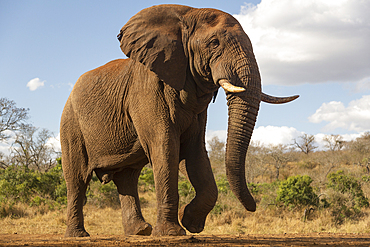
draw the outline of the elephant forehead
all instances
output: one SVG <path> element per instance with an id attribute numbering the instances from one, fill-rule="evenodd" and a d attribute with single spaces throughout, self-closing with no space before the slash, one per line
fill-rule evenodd
<path id="1" fill-rule="evenodd" d="M 221 26 L 226 28 L 230 28 L 236 26 L 240 26 L 239 22 L 231 15 L 222 11 L 214 9 L 205 8 L 203 9 L 198 9 L 197 13 L 196 13 L 198 21 L 197 24 L 198 26 L 202 26 L 206 25 L 208 27 L 212 27 Z"/>

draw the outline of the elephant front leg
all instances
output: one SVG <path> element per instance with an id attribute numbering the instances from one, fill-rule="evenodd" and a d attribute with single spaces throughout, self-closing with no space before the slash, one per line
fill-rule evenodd
<path id="1" fill-rule="evenodd" d="M 185 164 L 188 162 L 183 161 L 181 165 L 182 166 L 181 170 L 186 170 L 187 175 L 196 192 L 196 195 L 190 203 L 182 207 L 179 212 L 179 217 L 182 224 L 189 232 L 194 233 L 198 233 L 203 231 L 205 224 L 206 218 L 208 214 L 213 208 L 217 200 L 218 192 L 217 188 L 212 172 L 210 165 L 207 165 L 206 161 L 201 162 L 204 164 L 195 163 L 191 164 Z M 196 168 L 191 166 L 197 164 Z"/>
<path id="2" fill-rule="evenodd" d="M 213 174 L 212 170 L 205 148 L 204 141 L 194 142 L 194 140 L 190 143 L 182 145 L 182 156 L 183 160 L 180 164 L 180 169 L 182 173 L 186 175 L 196 191 L 196 195 L 190 203 L 182 207 L 179 212 L 179 217 L 182 224 L 190 233 L 198 233 L 203 231 L 207 215 L 213 208 L 217 200 L 218 195 L 218 191 Z M 202 140 L 202 136 L 200 136 L 199 140 Z"/>
<path id="3" fill-rule="evenodd" d="M 141 169 L 135 169 L 127 168 L 120 172 L 115 174 L 113 180 L 116 186 L 118 191 L 121 204 L 122 212 L 122 219 L 124 230 L 125 235 L 150 235 L 152 231 L 152 226 L 145 221 L 142 215 L 140 205 L 137 187 L 138 179 Z"/>
<path id="4" fill-rule="evenodd" d="M 180 225 L 178 219 L 178 205 L 179 201 L 178 188 L 178 177 L 179 143 L 178 143 L 172 139 L 166 139 L 170 142 L 157 145 L 150 153 L 154 174 L 157 203 L 157 221 L 153 231 L 153 235 L 158 236 L 171 236 L 186 235 L 185 230 Z"/>

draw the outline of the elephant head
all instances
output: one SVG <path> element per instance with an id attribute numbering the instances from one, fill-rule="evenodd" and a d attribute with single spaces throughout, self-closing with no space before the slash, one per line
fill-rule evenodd
<path id="1" fill-rule="evenodd" d="M 295 99 L 299 96 L 280 98 L 269 96 L 261 92 L 261 80 L 257 63 L 253 51 L 251 42 L 236 19 L 230 15 L 221 11 L 213 9 L 199 9 L 177 5 L 157 5 L 143 10 L 131 18 L 121 30 L 118 37 L 122 51 L 130 58 L 142 63 L 157 75 L 159 79 L 181 92 L 187 82 L 195 83 L 197 90 L 197 96 L 212 95 L 220 86 L 226 91 L 228 108 L 228 133 L 226 151 L 226 173 L 231 189 L 246 209 L 255 212 L 256 204 L 247 187 L 245 176 L 245 162 L 246 154 L 254 127 L 261 100 L 270 103 L 285 103 Z"/>

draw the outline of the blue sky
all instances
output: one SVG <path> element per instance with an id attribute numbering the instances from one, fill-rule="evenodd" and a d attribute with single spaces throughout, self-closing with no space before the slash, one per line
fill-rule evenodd
<path id="1" fill-rule="evenodd" d="M 317 135 L 318 139 L 325 134 L 342 134 L 348 139 L 353 138 L 370 129 L 370 48 L 368 44 L 370 39 L 370 2 L 342 0 L 338 1 L 300 0 L 293 1 L 281 0 L 244 1 L 129 1 L 81 1 L 22 1 L 0 0 L 0 97 L 5 97 L 15 101 L 18 107 L 30 108 L 30 120 L 34 126 L 48 129 L 58 136 L 60 117 L 65 103 L 77 78 L 87 71 L 100 66 L 111 60 L 124 57 L 116 37 L 121 27 L 135 14 L 142 9 L 154 5 L 165 3 L 172 3 L 188 5 L 194 7 L 207 7 L 220 9 L 233 15 L 239 20 L 252 42 L 260 69 L 264 92 L 277 96 L 300 95 L 300 99 L 285 105 L 269 105 L 262 102 L 253 138 L 267 144 L 290 143 L 292 139 L 304 133 Z M 227 109 L 225 95 L 220 91 L 216 103 L 210 105 L 208 119 L 208 138 L 217 134 L 222 140 L 226 134 L 227 124 Z"/>

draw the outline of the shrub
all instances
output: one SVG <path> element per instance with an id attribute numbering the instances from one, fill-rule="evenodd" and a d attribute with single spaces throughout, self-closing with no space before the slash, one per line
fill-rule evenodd
<path id="1" fill-rule="evenodd" d="M 63 175 L 63 171 L 62 169 L 61 158 L 57 159 L 57 165 L 49 171 L 44 173 L 40 173 L 38 174 L 39 186 L 37 189 L 40 196 L 44 197 L 44 198 L 53 200 L 59 202 L 57 203 L 66 204 L 67 202 L 67 193 L 66 184 Z"/>
<path id="2" fill-rule="evenodd" d="M 195 195 L 195 190 L 194 188 L 188 180 L 183 180 L 178 182 L 178 188 L 179 196 L 186 197 L 192 197 L 192 199 Z"/>
<path id="3" fill-rule="evenodd" d="M 286 207 L 293 208 L 312 205 L 313 206 L 317 205 L 317 196 L 314 191 L 310 184 L 314 181 L 307 175 L 302 176 L 298 175 L 296 176 L 292 176 L 281 182 L 278 189 L 277 194 L 276 201 L 278 204 L 282 204 Z"/>
<path id="4" fill-rule="evenodd" d="M 62 167 L 60 159 L 58 159 L 58 163 L 54 168 L 47 172 L 43 173 L 25 167 L 21 167 L 14 165 L 8 167 L 0 172 L 0 197 L 5 197 L 9 201 L 16 203 L 20 202 L 32 205 L 37 205 L 41 203 L 41 201 L 55 201 L 61 204 L 66 204 L 66 187 L 62 172 Z"/>
<path id="5" fill-rule="evenodd" d="M 31 199 L 34 194 L 38 191 L 41 184 L 37 176 L 38 175 L 36 172 L 25 167 L 23 168 L 13 165 L 8 167 L 1 173 L 0 178 L 0 195 L 12 201 L 17 202 L 23 202 L 28 203 Z"/>
<path id="6" fill-rule="evenodd" d="M 152 168 L 144 167 L 141 172 L 140 176 L 139 177 L 138 185 L 145 191 L 143 192 L 150 190 L 150 191 L 154 191 L 154 184 L 155 184 L 154 180 L 154 176 Z"/>
<path id="7" fill-rule="evenodd" d="M 228 181 L 226 177 L 223 176 L 216 180 L 216 184 L 218 188 L 218 192 L 221 193 L 227 194 L 230 190 L 230 186 Z"/>
<path id="8" fill-rule="evenodd" d="M 367 198 L 364 195 L 360 182 L 356 180 L 356 178 L 343 174 L 345 173 L 341 170 L 338 171 L 334 173 L 329 173 L 328 178 L 329 181 L 326 188 L 330 188 L 343 194 L 348 192 L 351 196 L 353 201 L 353 207 L 360 208 L 358 209 L 365 207 L 369 207 L 369 203 Z"/>
<path id="9" fill-rule="evenodd" d="M 187 204 L 194 198 L 196 193 L 194 188 L 191 184 L 187 179 L 186 177 L 180 175 L 178 184 L 179 202 L 179 206 L 182 207 L 182 206 Z"/>
<path id="10" fill-rule="evenodd" d="M 117 189 L 115 185 L 112 181 L 108 183 L 103 185 L 98 178 L 97 178 L 94 174 L 87 190 L 86 195 L 89 203 L 93 204 L 98 207 L 101 208 L 107 207 L 111 207 L 115 208 L 120 206 L 119 195 Z"/>
<path id="11" fill-rule="evenodd" d="M 327 187 L 329 190 L 329 201 L 331 209 L 331 213 L 333 220 L 335 224 L 341 224 L 347 219 L 353 220 L 357 219 L 362 216 L 361 208 L 369 207 L 369 203 L 367 198 L 364 195 L 360 182 L 353 177 L 348 175 L 345 175 L 343 171 L 339 169 L 339 171 L 332 173 L 328 174 L 328 180 Z"/>
<path id="12" fill-rule="evenodd" d="M 261 183 L 257 184 L 253 183 L 248 184 L 248 187 L 254 198 L 257 204 L 257 205 L 262 207 L 267 208 L 268 206 L 275 205 L 276 201 L 277 192 L 278 186 L 279 188 L 280 181 L 275 181 L 271 183 Z"/>

